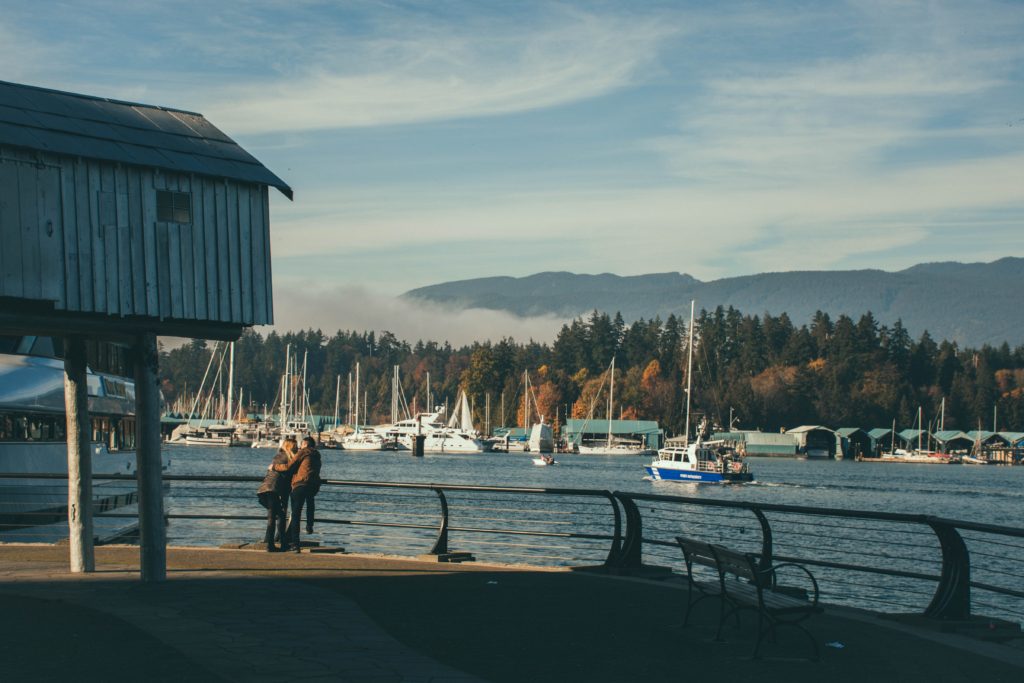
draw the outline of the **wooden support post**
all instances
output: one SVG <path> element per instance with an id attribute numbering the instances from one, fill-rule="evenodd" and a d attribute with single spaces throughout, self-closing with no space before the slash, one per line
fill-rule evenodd
<path id="1" fill-rule="evenodd" d="M 69 548 L 70 571 L 74 573 L 93 572 L 95 568 L 92 498 L 91 428 L 88 407 L 86 350 L 84 339 L 76 335 L 65 339 L 65 398 L 67 449 Z"/>
<path id="2" fill-rule="evenodd" d="M 141 556 L 140 562 L 141 578 L 143 582 L 160 582 L 166 580 L 166 533 L 164 516 L 160 424 L 160 396 L 158 384 L 158 357 L 155 334 L 143 334 L 136 338 L 134 347 L 137 441 L 137 470 Z"/>

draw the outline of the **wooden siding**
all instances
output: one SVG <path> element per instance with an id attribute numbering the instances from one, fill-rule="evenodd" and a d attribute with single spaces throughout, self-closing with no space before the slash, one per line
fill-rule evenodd
<path id="1" fill-rule="evenodd" d="M 53 301 L 57 310 L 125 316 L 252 325 L 273 322 L 269 237 L 269 194 L 267 186 L 97 161 L 0 148 L 0 296 Z M 192 222 L 188 224 L 157 221 L 156 190 L 183 192 L 191 194 Z"/>

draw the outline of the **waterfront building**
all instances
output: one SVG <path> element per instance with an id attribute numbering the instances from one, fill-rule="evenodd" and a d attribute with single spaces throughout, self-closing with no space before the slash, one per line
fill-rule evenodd
<path id="1" fill-rule="evenodd" d="M 570 444 L 603 443 L 610 437 L 614 440 L 642 444 L 646 450 L 657 450 L 664 445 L 664 432 L 656 421 L 639 420 L 573 419 L 566 420 L 561 432 L 563 441 Z"/>
<path id="2" fill-rule="evenodd" d="M 798 444 L 795 438 L 787 433 L 779 433 L 744 430 L 738 430 L 729 432 L 717 432 L 712 435 L 712 440 L 725 440 L 735 447 L 742 454 L 748 456 L 781 457 L 796 457 Z"/>
<path id="3" fill-rule="evenodd" d="M 273 323 L 269 222 L 269 187 L 293 197 L 289 186 L 198 113 L 0 82 L 0 335 L 63 337 L 69 490 L 70 559 L 73 572 L 93 570 L 91 518 L 92 478 L 86 342 L 122 345 L 134 370 L 142 580 L 161 581 L 166 575 L 160 445 L 160 397 L 157 378 L 157 335 L 236 340 L 247 326 Z"/>
<path id="4" fill-rule="evenodd" d="M 836 455 L 838 438 L 836 432 L 826 427 L 818 425 L 804 425 L 790 429 L 786 432 L 797 441 L 798 454 L 810 458 L 832 458 Z"/>

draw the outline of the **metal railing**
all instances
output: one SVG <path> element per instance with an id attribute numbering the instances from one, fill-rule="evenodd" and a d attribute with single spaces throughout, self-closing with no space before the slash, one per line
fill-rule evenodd
<path id="1" fill-rule="evenodd" d="M 549 566 L 601 568 L 618 573 L 682 572 L 682 554 L 673 538 L 682 534 L 755 554 L 763 565 L 790 561 L 813 568 L 826 602 L 888 612 L 922 613 L 936 619 L 965 619 L 975 612 L 1019 622 L 1024 620 L 1024 529 L 909 514 L 760 503 L 589 489 L 500 487 L 443 484 L 326 480 L 316 498 L 318 541 L 356 552 L 401 556 L 467 554 L 490 562 Z M 264 534 L 266 517 L 254 496 L 260 477 L 240 476 L 166 475 L 165 511 L 169 521 L 168 542 L 172 545 L 205 545 L 258 540 Z M 62 475 L 0 475 L 0 540 L 18 541 L 18 531 L 33 527 L 10 525 L 10 479 L 67 479 Z M 130 520 L 136 512 L 130 506 L 101 512 L 96 518 Z M 106 486 L 135 481 L 130 476 L 103 477 Z"/>

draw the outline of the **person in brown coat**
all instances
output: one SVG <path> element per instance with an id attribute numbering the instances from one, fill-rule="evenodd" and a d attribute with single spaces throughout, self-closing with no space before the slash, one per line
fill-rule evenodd
<path id="1" fill-rule="evenodd" d="M 315 441 L 308 437 L 303 442 L 303 446 L 295 457 L 290 463 L 273 465 L 273 469 L 279 472 L 288 472 L 291 476 L 291 517 L 289 521 L 283 546 L 295 552 L 300 552 L 299 531 L 302 511 L 307 495 L 307 488 L 312 484 L 318 484 L 322 462 L 320 454 L 315 447 Z"/>

